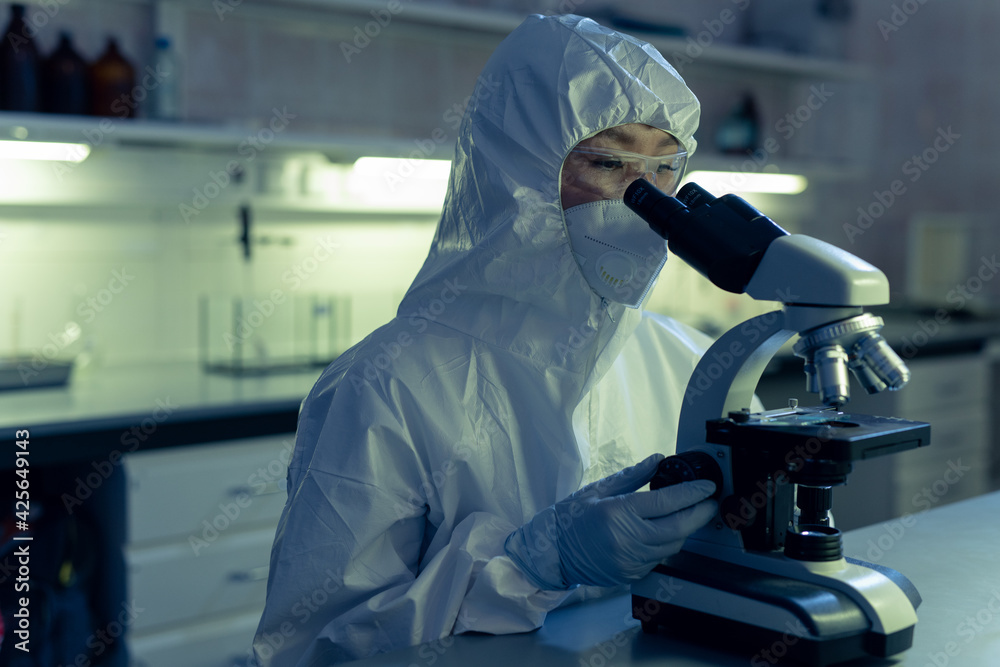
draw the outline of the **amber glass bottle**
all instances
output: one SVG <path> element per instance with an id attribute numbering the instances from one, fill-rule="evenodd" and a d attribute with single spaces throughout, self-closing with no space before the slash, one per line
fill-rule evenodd
<path id="1" fill-rule="evenodd" d="M 63 32 L 56 50 L 42 63 L 41 90 L 42 110 L 51 113 L 74 114 L 85 114 L 89 113 L 88 88 L 88 68 L 86 62 L 73 48 L 70 34 Z"/>
<path id="2" fill-rule="evenodd" d="M 37 111 L 39 107 L 39 57 L 36 46 L 30 36 L 34 33 L 27 25 L 24 18 L 25 6 L 15 3 L 11 8 L 11 20 L 2 34 L 0 42 L 0 110 L 19 111 Z"/>
<path id="3" fill-rule="evenodd" d="M 135 116 L 135 73 L 133 67 L 120 53 L 117 42 L 114 38 L 109 38 L 104 53 L 89 67 L 90 95 L 90 110 L 92 115 L 103 116 L 114 116 L 122 118 L 130 118 Z"/>

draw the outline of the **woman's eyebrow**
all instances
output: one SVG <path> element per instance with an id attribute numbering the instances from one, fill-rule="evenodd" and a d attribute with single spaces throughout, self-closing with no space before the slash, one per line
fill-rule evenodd
<path id="1" fill-rule="evenodd" d="M 630 147 L 634 145 L 639 138 L 635 133 L 622 126 L 616 126 L 607 129 L 599 133 L 595 137 L 617 142 Z M 675 138 L 665 131 L 657 146 L 663 148 L 672 147 L 679 148 L 679 144 Z"/>
<path id="2" fill-rule="evenodd" d="M 679 149 L 679 144 L 675 138 L 668 134 L 665 135 L 657 145 L 664 148 L 669 147 L 678 147 Z"/>
<path id="3" fill-rule="evenodd" d="M 634 135 L 620 126 L 616 126 L 605 130 L 598 134 L 599 137 L 628 144 L 633 143 L 635 139 Z"/>

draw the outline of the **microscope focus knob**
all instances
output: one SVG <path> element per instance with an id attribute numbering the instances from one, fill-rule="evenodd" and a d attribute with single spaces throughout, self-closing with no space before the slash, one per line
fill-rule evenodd
<path id="1" fill-rule="evenodd" d="M 723 484 L 723 476 L 722 471 L 715 459 L 707 452 L 696 450 L 689 450 L 663 459 L 659 464 L 656 472 L 650 483 L 650 489 L 654 490 L 684 482 L 705 479 L 712 481 L 716 486 L 716 490 L 712 497 L 717 498 L 721 495 Z"/>

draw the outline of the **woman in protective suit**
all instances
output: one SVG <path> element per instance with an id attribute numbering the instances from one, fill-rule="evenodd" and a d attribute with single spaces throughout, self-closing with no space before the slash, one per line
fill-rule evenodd
<path id="1" fill-rule="evenodd" d="M 662 455 L 673 453 L 684 387 L 709 340 L 676 321 L 640 309 L 666 257 L 665 242 L 620 202 L 625 185 L 644 175 L 670 193 L 694 147 L 700 104 L 673 68 L 650 45 L 577 16 L 531 16 L 505 39 L 487 63 L 462 122 L 443 212 L 428 257 L 393 318 L 328 366 L 303 404 L 288 479 L 288 498 L 273 545 L 266 607 L 253 645 L 261 665 L 317 665 L 358 658 L 467 631 L 510 633 L 537 629 L 550 610 L 640 578 L 716 513 L 712 482 L 701 481 L 634 493 L 650 480 Z"/>

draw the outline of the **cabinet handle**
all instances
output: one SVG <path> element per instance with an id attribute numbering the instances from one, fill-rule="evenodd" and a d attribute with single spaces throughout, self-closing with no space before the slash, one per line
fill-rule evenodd
<path id="1" fill-rule="evenodd" d="M 247 583 L 266 580 L 269 572 L 269 566 L 259 566 L 261 567 L 251 568 L 246 570 L 231 572 L 228 577 L 230 581 L 237 582 L 243 582 Z"/>

